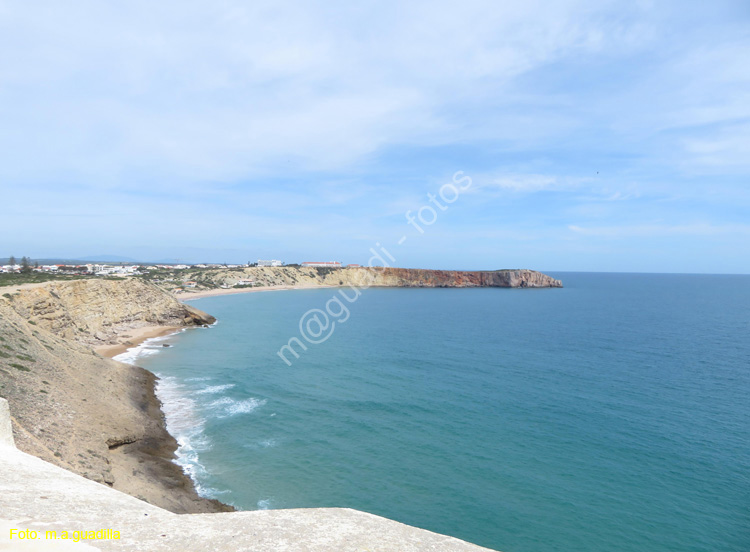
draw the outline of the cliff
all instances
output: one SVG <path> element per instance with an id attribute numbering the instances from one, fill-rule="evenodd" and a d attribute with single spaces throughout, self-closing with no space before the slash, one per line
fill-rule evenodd
<path id="1" fill-rule="evenodd" d="M 345 273 L 351 272 L 354 280 L 358 278 L 367 278 L 366 274 L 372 275 L 372 286 L 409 287 L 493 287 L 516 288 L 547 288 L 562 287 L 562 282 L 539 272 L 527 270 L 469 271 L 454 271 L 388 268 L 373 269 L 365 268 L 345 269 Z"/>
<path id="2" fill-rule="evenodd" d="M 172 281 L 162 283 L 167 289 L 179 287 L 180 282 L 188 280 L 197 282 L 197 289 L 211 289 L 223 286 L 233 286 L 242 280 L 252 280 L 255 286 L 269 287 L 286 286 L 304 287 L 350 285 L 380 287 L 497 287 L 520 288 L 547 288 L 562 287 L 562 282 L 539 272 L 525 269 L 489 271 L 454 271 L 382 267 L 378 268 L 361 267 L 355 268 L 258 267 L 246 268 L 195 270 L 187 271 Z"/>
<path id="3" fill-rule="evenodd" d="M 0 395 L 9 401 L 13 412 L 12 424 L 18 448 L 78 474 L 175 512 L 207 512 L 228 510 L 224 505 L 198 497 L 192 483 L 172 461 L 177 443 L 166 431 L 159 403 L 154 393 L 155 376 L 143 369 L 106 359 L 93 352 L 88 346 L 112 339 L 117 331 L 151 324 L 190 325 L 211 322 L 212 318 L 191 307 L 181 304 L 168 294 L 151 285 L 138 281 L 82 280 L 20 288 L 1 288 L 0 307 Z"/>
<path id="4" fill-rule="evenodd" d="M 60 337 L 91 346 L 114 343 L 116 337 L 129 330 L 150 326 L 188 326 L 208 324 L 215 322 L 213 317 L 199 310 L 184 304 L 154 285 L 135 278 L 116 280 L 92 279 L 56 282 L 26 286 L 1 288 L 10 307 L 23 319 Z"/>

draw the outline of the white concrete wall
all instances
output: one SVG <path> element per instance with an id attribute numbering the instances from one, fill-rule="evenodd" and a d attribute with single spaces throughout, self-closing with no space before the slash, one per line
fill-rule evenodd
<path id="1" fill-rule="evenodd" d="M 5 398 L 0 398 L 0 446 L 14 446 L 14 442 L 8 402 Z"/>

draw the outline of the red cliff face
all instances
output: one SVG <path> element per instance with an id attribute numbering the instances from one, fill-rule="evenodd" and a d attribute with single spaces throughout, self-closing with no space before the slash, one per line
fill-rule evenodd
<path id="1" fill-rule="evenodd" d="M 374 285 L 406 287 L 498 287 L 521 288 L 541 288 L 562 287 L 562 282 L 542 273 L 530 270 L 471 271 L 455 271 L 391 268 L 373 268 L 367 269 L 378 273 L 378 277 L 374 281 Z"/>

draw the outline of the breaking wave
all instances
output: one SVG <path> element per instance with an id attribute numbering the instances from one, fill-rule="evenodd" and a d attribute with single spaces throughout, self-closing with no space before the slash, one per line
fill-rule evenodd
<path id="1" fill-rule="evenodd" d="M 267 401 L 264 399 L 251 398 L 243 400 L 237 400 L 227 397 L 223 397 L 210 403 L 208 407 L 216 412 L 218 417 L 227 417 L 242 414 L 252 413 L 257 409 L 265 405 Z"/>
<path id="2" fill-rule="evenodd" d="M 195 393 L 200 395 L 203 394 L 217 394 L 232 388 L 235 387 L 235 384 L 226 384 L 222 385 L 218 385 L 210 386 L 200 390 L 196 391 Z"/>

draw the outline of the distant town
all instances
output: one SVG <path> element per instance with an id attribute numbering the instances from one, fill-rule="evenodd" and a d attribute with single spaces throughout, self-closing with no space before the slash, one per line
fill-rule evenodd
<path id="1" fill-rule="evenodd" d="M 243 264 L 201 263 L 190 264 L 175 263 L 102 262 L 35 260 L 23 256 L 18 262 L 13 256 L 0 264 L 0 287 L 15 285 L 40 283 L 53 280 L 65 280 L 89 278 L 119 279 L 124 278 L 140 278 L 151 282 L 166 290 L 177 294 L 217 289 L 261 287 L 284 285 L 299 278 L 293 271 L 297 269 L 311 269 L 319 272 L 351 268 L 361 268 L 359 264 L 344 264 L 339 261 L 307 261 L 300 263 L 286 263 L 278 259 L 266 260 L 261 259 Z M 292 269 L 291 274 L 285 269 Z"/>
<path id="2" fill-rule="evenodd" d="M 347 268 L 362 267 L 358 264 L 350 264 L 344 265 L 338 261 L 307 261 L 300 263 L 287 264 L 280 260 L 258 260 L 254 263 L 240 264 L 219 264 L 213 263 L 179 264 L 118 263 L 52 264 L 40 264 L 24 257 L 17 263 L 12 256 L 8 263 L 0 266 L 0 273 L 36 273 L 78 275 L 93 276 L 129 276 L 164 270 L 219 269 L 231 269 L 251 267 L 310 267 L 333 268 Z"/>

